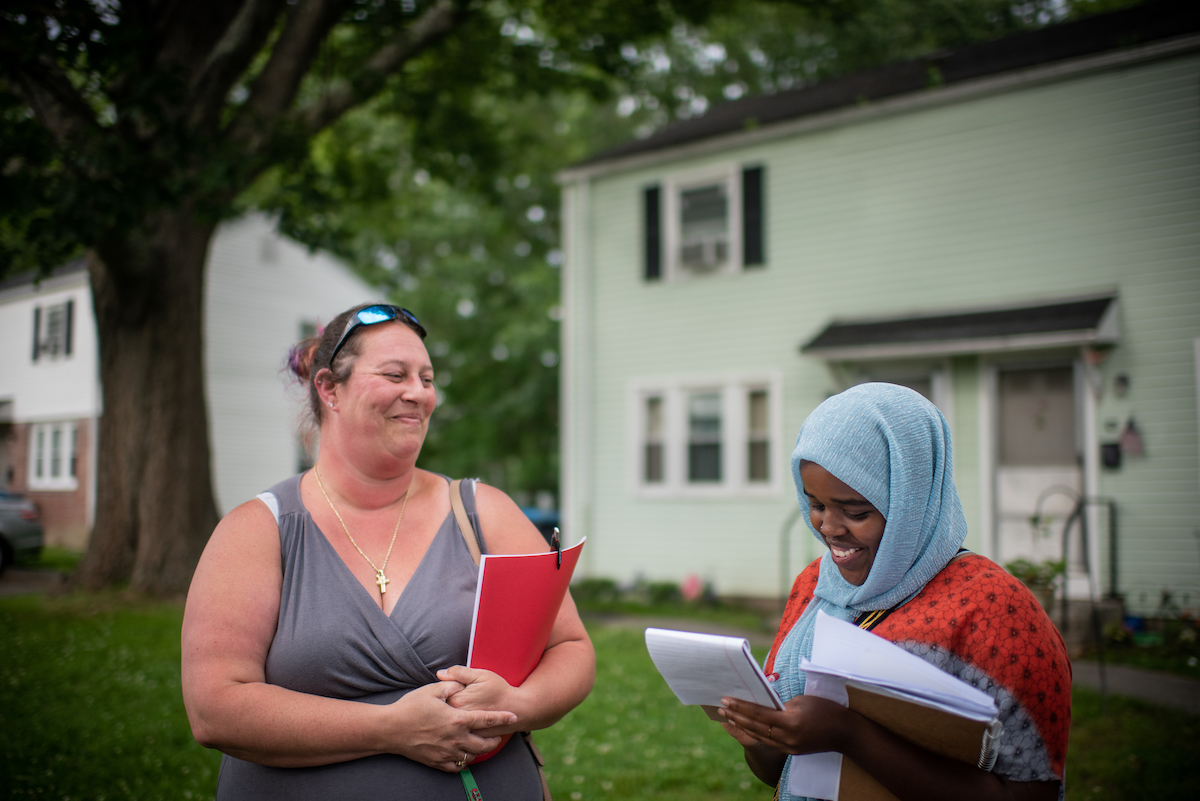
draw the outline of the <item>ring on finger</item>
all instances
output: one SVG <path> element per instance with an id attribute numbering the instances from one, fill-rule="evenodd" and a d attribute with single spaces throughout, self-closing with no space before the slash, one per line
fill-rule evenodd
<path id="1" fill-rule="evenodd" d="M 769 725 L 768 730 L 768 739 L 773 739 L 773 725 Z"/>
<path id="2" fill-rule="evenodd" d="M 469 758 L 469 755 L 465 754 L 460 759 L 455 762 L 455 765 L 459 768 L 465 768 Z"/>

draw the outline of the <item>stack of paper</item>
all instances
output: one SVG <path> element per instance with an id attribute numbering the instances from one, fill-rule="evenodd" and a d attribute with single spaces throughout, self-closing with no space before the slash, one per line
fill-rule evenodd
<path id="1" fill-rule="evenodd" d="M 731 697 L 783 710 L 782 702 L 753 657 L 747 640 L 743 638 L 647 627 L 644 634 L 647 648 L 657 668 L 684 705 L 702 705 L 711 718 L 719 720 L 716 711 L 723 697 Z"/>
<path id="2" fill-rule="evenodd" d="M 1000 727 L 993 698 L 884 639 L 818 611 L 811 659 L 802 660 L 801 667 L 807 674 L 805 694 L 828 698 L 847 706 L 901 736 L 942 755 L 990 768 Z M 895 798 L 865 772 L 837 752 L 793 756 L 788 790 L 796 795 L 845 801 Z"/>

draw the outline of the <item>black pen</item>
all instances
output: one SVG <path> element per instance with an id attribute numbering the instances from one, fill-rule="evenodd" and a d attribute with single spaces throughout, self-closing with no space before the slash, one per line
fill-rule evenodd
<path id="1" fill-rule="evenodd" d="M 557 553 L 556 568 L 561 570 L 561 562 L 562 550 L 559 529 L 556 525 L 554 528 L 550 543 L 551 547 L 555 549 Z"/>

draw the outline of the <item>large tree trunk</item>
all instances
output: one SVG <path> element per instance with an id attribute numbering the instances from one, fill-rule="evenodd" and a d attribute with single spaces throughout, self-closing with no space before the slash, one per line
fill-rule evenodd
<path id="1" fill-rule="evenodd" d="M 155 214 L 140 232 L 121 232 L 97 245 L 88 258 L 100 344 L 100 371 L 104 406 L 99 426 L 95 523 L 88 550 L 75 577 L 78 584 L 90 590 L 128 581 L 133 589 L 160 596 L 178 596 L 186 591 L 200 554 L 217 521 L 211 480 L 203 350 L 204 266 L 214 227 L 185 209 Z"/>

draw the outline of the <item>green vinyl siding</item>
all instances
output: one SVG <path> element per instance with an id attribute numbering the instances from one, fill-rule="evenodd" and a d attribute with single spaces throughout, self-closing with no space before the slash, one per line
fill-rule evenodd
<path id="1" fill-rule="evenodd" d="M 591 430 L 570 435 L 590 444 L 587 495 L 592 571 L 599 575 L 678 580 L 690 572 L 714 579 L 721 593 L 765 595 L 776 593 L 780 528 L 795 504 L 787 463 L 796 430 L 812 408 L 842 385 L 825 364 L 798 349 L 832 320 L 1011 303 L 1116 289 L 1120 299 L 1120 342 L 1098 367 L 1104 391 L 1097 401 L 1095 437 L 1107 442 L 1106 421 L 1136 417 L 1148 455 L 1099 474 L 1099 492 L 1120 500 L 1120 583 L 1133 605 L 1154 606 L 1163 587 L 1200 605 L 1200 452 L 1192 340 L 1200 336 L 1200 112 L 1196 89 L 1200 58 L 1186 54 L 735 148 L 703 158 L 673 161 L 593 178 L 588 184 L 583 252 L 572 258 L 586 262 L 590 340 L 588 390 Z M 781 441 L 771 443 L 771 468 L 785 479 L 770 498 L 646 498 L 633 491 L 629 409 L 630 381 L 661 376 L 730 374 L 759 370 L 782 374 L 783 420 Z M 738 274 L 648 283 L 642 279 L 640 192 L 678 172 L 717 164 L 764 164 L 765 267 Z M 967 546 L 979 549 L 986 500 L 979 398 L 981 359 L 968 356 L 949 359 L 956 475 L 971 531 Z M 1122 371 L 1131 377 L 1128 397 L 1113 398 L 1111 378 Z M 801 523 L 792 553 L 804 553 L 812 538 Z"/>

